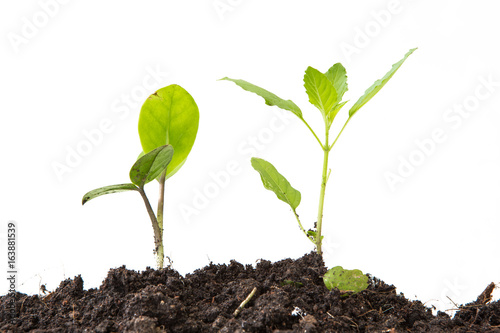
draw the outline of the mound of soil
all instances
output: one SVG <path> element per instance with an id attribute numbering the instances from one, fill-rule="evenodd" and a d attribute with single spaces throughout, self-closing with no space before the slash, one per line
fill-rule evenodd
<path id="1" fill-rule="evenodd" d="M 500 332 L 500 302 L 490 302 L 494 284 L 489 285 L 476 301 L 461 307 L 453 319 L 441 311 L 436 316 L 419 301 L 411 301 L 395 291 L 395 287 L 371 276 L 368 289 L 353 295 L 343 295 L 337 290 L 328 291 L 322 282 L 322 276 L 326 271 L 321 256 L 311 253 L 296 260 L 287 259 L 274 263 L 262 260 L 254 268 L 250 265 L 244 266 L 234 261 L 227 265 L 209 265 L 183 278 L 176 270 L 168 268 L 160 270 L 147 269 L 142 272 L 127 270 L 124 266 L 111 270 L 99 289 L 84 290 L 81 276 L 63 281 L 56 290 L 44 297 L 17 293 L 15 297 L 16 317 L 11 319 L 7 306 L 11 299 L 9 295 L 0 297 L 0 332 L 182 332 L 438 332 Z M 234 312 L 255 288 L 256 293 L 235 317 Z"/>

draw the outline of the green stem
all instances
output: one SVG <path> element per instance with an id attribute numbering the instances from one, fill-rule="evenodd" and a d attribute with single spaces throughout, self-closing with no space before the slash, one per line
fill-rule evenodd
<path id="1" fill-rule="evenodd" d="M 293 210 L 293 212 L 296 218 L 300 228 L 308 239 L 312 241 L 314 244 L 314 242 L 311 238 L 307 233 L 307 232 L 302 225 L 300 221 L 299 216 L 296 212 L 296 210 Z"/>
<path id="2" fill-rule="evenodd" d="M 328 129 L 326 127 L 325 136 L 325 143 L 323 147 L 324 156 L 323 161 L 323 166 L 321 186 L 318 213 L 316 228 L 316 241 L 315 239 L 316 249 L 318 254 L 322 255 L 322 238 L 321 238 L 323 214 L 324 202 L 327 178 L 329 149 L 328 141 L 329 137 Z"/>
<path id="3" fill-rule="evenodd" d="M 163 229 L 164 215 L 164 202 L 165 186 L 166 174 L 166 170 L 164 170 L 161 175 L 160 177 L 159 184 L 159 196 L 158 200 L 157 217 L 158 226 L 161 234 L 162 244 L 161 243 L 162 252 L 164 252 L 163 238 L 163 234 L 164 228 Z M 162 258 L 162 263 L 163 261 L 163 256 Z"/>
<path id="4" fill-rule="evenodd" d="M 344 129 L 349 122 L 352 117 L 349 117 L 334 141 L 330 146 L 328 142 L 329 138 L 329 129 L 326 125 L 325 130 L 325 143 L 326 144 L 322 145 L 324 154 L 322 176 L 319 204 L 318 213 L 317 223 L 316 228 L 316 238 L 315 242 L 317 251 L 318 254 L 322 255 L 322 227 L 323 217 L 324 201 L 326 186 L 328 180 L 331 172 L 331 170 L 328 170 L 328 163 L 329 153 L 338 139 L 342 133 Z"/>
<path id="5" fill-rule="evenodd" d="M 306 121 L 304 118 L 300 117 L 300 118 L 307 127 L 311 132 L 314 136 L 320 145 L 322 148 L 323 146 L 323 145 L 320 140 L 316 134 L 310 126 Z"/>
<path id="6" fill-rule="evenodd" d="M 352 117 L 349 117 L 343 126 L 341 130 L 334 141 L 330 147 L 329 145 L 329 150 L 331 150 L 336 142 L 337 142 L 338 139 L 349 122 L 351 118 Z"/>
<path id="7" fill-rule="evenodd" d="M 157 264 L 160 269 L 163 268 L 163 262 L 164 254 L 163 249 L 162 234 L 158 225 L 158 222 L 153 210 L 147 197 L 143 187 L 139 187 L 139 190 L 138 190 L 142 197 L 151 220 L 154 232 L 154 238 L 155 248 L 154 252 L 157 257 Z"/>

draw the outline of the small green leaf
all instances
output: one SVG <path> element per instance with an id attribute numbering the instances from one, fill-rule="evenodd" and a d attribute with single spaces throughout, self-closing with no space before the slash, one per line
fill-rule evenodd
<path id="1" fill-rule="evenodd" d="M 334 288 L 338 289 L 342 292 L 352 292 L 356 293 L 366 289 L 368 286 L 368 276 L 364 275 L 361 271 L 357 269 L 351 270 L 344 269 L 340 266 L 336 266 L 327 271 L 323 278 L 325 286 L 330 290 Z"/>
<path id="2" fill-rule="evenodd" d="M 310 103 L 316 106 L 322 113 L 325 118 L 327 118 L 331 110 L 334 108 L 338 101 L 337 98 L 337 93 L 333 84 L 327 77 L 326 75 L 311 67 L 308 67 L 305 72 L 304 79 L 304 85 L 307 94 L 309 98 Z"/>
<path id="3" fill-rule="evenodd" d="M 142 147 L 144 152 L 147 153 L 158 147 L 168 144 L 172 146 L 175 150 L 175 154 L 167 169 L 166 180 L 174 175 L 182 166 L 185 162 L 193 146 L 197 133 L 199 122 L 199 112 L 198 107 L 193 98 L 185 89 L 178 85 L 174 84 L 160 89 L 150 96 L 143 104 L 140 112 L 138 129 Z"/>
<path id="4" fill-rule="evenodd" d="M 315 242 L 315 241 L 317 237 L 317 231 L 309 230 L 307 232 L 307 236 Z M 321 240 L 323 240 L 324 236 L 321 236 Z"/>
<path id="5" fill-rule="evenodd" d="M 344 101 L 335 105 L 335 107 L 331 110 L 327 116 L 327 120 L 328 122 L 327 124 L 329 129 L 335 118 L 338 113 L 341 109 L 348 101 Z"/>
<path id="6" fill-rule="evenodd" d="M 302 113 L 300 109 L 293 101 L 289 100 L 285 100 L 270 92 L 246 81 L 237 79 L 233 79 L 226 77 L 221 79 L 222 80 L 232 81 L 243 89 L 256 94 L 264 99 L 266 104 L 270 106 L 277 106 L 282 109 L 290 111 L 294 114 L 301 119 L 303 118 Z"/>
<path id="7" fill-rule="evenodd" d="M 141 158 L 141 157 L 145 155 L 143 151 L 138 155 L 137 160 Z M 160 182 L 161 174 L 160 172 L 160 176 L 159 174 L 156 178 L 156 179 L 159 183 Z M 183 165 L 185 161 L 183 162 L 181 163 L 183 164 L 180 164 L 179 168 Z"/>
<path id="8" fill-rule="evenodd" d="M 409 50 L 403 58 L 392 66 L 391 70 L 385 74 L 383 78 L 378 80 L 374 82 L 374 84 L 365 91 L 364 95 L 360 97 L 356 103 L 352 106 L 349 112 L 349 117 L 353 116 L 356 112 L 381 90 L 382 87 L 388 82 L 403 63 L 416 49 L 416 48 Z"/>
<path id="9" fill-rule="evenodd" d="M 140 187 L 142 187 L 160 175 L 168 166 L 172 159 L 175 151 L 171 145 L 165 145 L 157 148 L 144 155 L 137 160 L 130 171 L 130 178 L 133 183 Z"/>
<path id="10" fill-rule="evenodd" d="M 128 184 L 124 184 L 112 185 L 103 187 L 90 191 L 84 195 L 82 201 L 82 205 L 83 205 L 88 201 L 97 197 L 100 196 L 107 194 L 120 192 L 134 190 L 138 190 L 137 186 L 133 184 L 127 183 Z"/>
<path id="11" fill-rule="evenodd" d="M 344 94 L 348 90 L 346 70 L 341 63 L 336 63 L 324 74 L 333 85 L 337 93 L 337 101 L 340 102 Z"/>
<path id="12" fill-rule="evenodd" d="M 260 173 L 263 184 L 265 188 L 272 191 L 276 194 L 279 199 L 289 204 L 294 211 L 299 205 L 301 200 L 301 196 L 300 192 L 293 188 L 287 180 L 276 169 L 272 164 L 262 159 L 253 157 L 251 160 L 251 163 L 253 168 Z"/>

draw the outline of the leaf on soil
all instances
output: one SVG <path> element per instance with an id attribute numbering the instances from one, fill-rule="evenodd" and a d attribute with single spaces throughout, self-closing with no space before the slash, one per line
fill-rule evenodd
<path id="1" fill-rule="evenodd" d="M 357 269 L 351 270 L 344 269 L 340 266 L 336 266 L 327 271 L 323 278 L 326 287 L 330 290 L 334 288 L 338 289 L 342 292 L 351 292 L 355 293 L 364 290 L 368 287 L 368 276 L 364 275 L 361 271 Z"/>

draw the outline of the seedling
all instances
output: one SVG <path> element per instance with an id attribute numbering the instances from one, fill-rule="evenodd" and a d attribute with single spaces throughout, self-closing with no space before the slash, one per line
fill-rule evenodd
<path id="1" fill-rule="evenodd" d="M 93 190 L 85 194 L 82 201 L 82 205 L 92 199 L 105 194 L 127 191 L 137 191 L 142 197 L 153 226 L 155 247 L 154 251 L 158 267 L 163 269 L 164 257 L 163 230 L 164 218 L 164 203 L 165 181 L 176 173 L 185 162 L 194 143 L 198 129 L 199 117 L 199 110 L 193 98 L 188 92 L 178 85 L 171 85 L 157 91 L 148 98 L 142 106 L 139 118 L 139 134 L 143 151 L 129 172 L 131 183 L 107 186 Z M 159 195 L 157 213 L 155 214 L 144 190 L 144 185 L 156 179 L 159 183 Z"/>
<path id="2" fill-rule="evenodd" d="M 334 64 L 327 72 L 323 73 L 311 67 L 306 68 L 304 79 L 304 87 L 309 98 L 309 102 L 319 109 L 324 121 L 324 141 L 321 141 L 316 133 L 309 125 L 304 118 L 301 110 L 292 100 L 285 100 L 266 90 L 243 80 L 226 78 L 221 79 L 231 81 L 245 90 L 256 94 L 263 98 L 268 106 L 277 106 L 294 114 L 305 124 L 315 138 L 323 152 L 323 165 L 317 219 L 313 229 L 305 230 L 296 211 L 301 201 L 301 193 L 290 185 L 284 176 L 280 174 L 270 162 L 255 157 L 250 160 L 254 169 L 260 173 L 261 179 L 265 188 L 274 192 L 280 200 L 284 201 L 291 207 L 300 228 L 307 238 L 315 245 L 317 253 L 322 254 L 322 241 L 323 211 L 326 185 L 330 174 L 328 163 L 329 154 L 341 134 L 351 119 L 358 111 L 363 106 L 387 83 L 407 58 L 415 49 L 410 49 L 402 59 L 393 65 L 390 71 L 368 88 L 365 92 L 349 110 L 349 117 L 333 142 L 330 142 L 330 128 L 336 116 L 347 101 L 342 101 L 343 95 L 348 89 L 346 71 L 344 67 L 339 63 Z"/>

